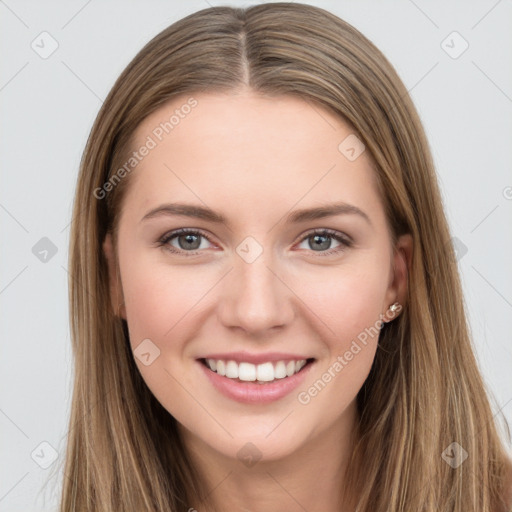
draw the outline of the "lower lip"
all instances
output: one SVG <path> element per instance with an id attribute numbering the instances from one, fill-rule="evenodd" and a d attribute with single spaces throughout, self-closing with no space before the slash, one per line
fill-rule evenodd
<path id="1" fill-rule="evenodd" d="M 200 361 L 197 361 L 216 389 L 229 398 L 242 403 L 259 404 L 272 402 L 284 397 L 290 393 L 302 383 L 309 372 L 315 361 L 308 363 L 297 373 L 289 377 L 278 379 L 268 383 L 260 384 L 254 381 L 245 382 L 241 382 L 222 376 L 211 370 Z"/>

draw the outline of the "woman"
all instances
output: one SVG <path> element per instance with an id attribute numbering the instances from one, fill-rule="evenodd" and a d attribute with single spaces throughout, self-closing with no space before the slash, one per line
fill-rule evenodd
<path id="1" fill-rule="evenodd" d="M 294 510 L 323 511 L 457 511 L 502 512 L 512 509 L 512 465 L 499 436 L 470 343 L 457 268 L 428 144 L 418 116 L 403 84 L 383 54 L 355 28 L 324 10 L 304 4 L 273 3 L 242 9 L 218 7 L 201 10 L 173 24 L 148 43 L 122 73 L 103 105 L 87 143 L 77 184 L 70 248 L 70 299 L 75 368 L 74 394 L 61 510 L 127 511 Z"/>

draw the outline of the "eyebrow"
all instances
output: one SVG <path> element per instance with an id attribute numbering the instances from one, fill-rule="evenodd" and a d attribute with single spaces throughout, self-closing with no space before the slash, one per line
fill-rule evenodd
<path id="1" fill-rule="evenodd" d="M 140 222 L 150 219 L 165 216 L 183 216 L 200 219 L 216 223 L 226 223 L 226 218 L 221 214 L 207 207 L 182 203 L 167 203 L 154 208 L 144 215 Z M 358 215 L 371 225 L 372 224 L 368 215 L 358 207 L 342 202 L 338 203 L 330 203 L 317 207 L 295 210 L 286 216 L 286 223 L 298 223 L 325 218 L 337 215 L 347 214 Z"/>

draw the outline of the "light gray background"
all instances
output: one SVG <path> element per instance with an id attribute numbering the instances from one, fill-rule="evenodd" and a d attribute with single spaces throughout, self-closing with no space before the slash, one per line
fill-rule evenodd
<path id="1" fill-rule="evenodd" d="M 1 344 L 0 375 L 0 511 L 56 510 L 60 485 L 56 478 L 43 488 L 54 466 L 44 469 L 38 465 L 51 461 L 51 445 L 62 458 L 64 454 L 71 387 L 71 366 L 67 295 L 69 226 L 73 194 L 81 152 L 98 109 L 120 72 L 148 40 L 179 18 L 210 5 L 227 5 L 217 1 L 86 1 L 48 2 L 0 0 L 0 101 L 2 116 L 0 143 L 1 172 L 0 207 L 2 262 L 0 269 Z M 512 222 L 512 1 L 457 1 L 405 0 L 401 1 L 314 1 L 310 3 L 327 9 L 354 25 L 380 48 L 396 68 L 415 101 L 431 143 L 453 236 L 458 239 L 459 261 L 477 354 L 486 381 L 495 398 L 494 411 L 502 410 L 512 423 Z M 51 240 L 58 252 L 43 262 L 32 251 L 43 236 Z M 45 60 L 31 48 L 32 41 L 48 50 L 51 40 L 38 37 L 45 30 L 58 42 L 58 49 Z M 457 31 L 470 46 L 459 57 L 453 58 L 462 48 L 463 41 L 451 32 Z M 239 1 L 226 4 L 246 7 L 249 3 Z"/>

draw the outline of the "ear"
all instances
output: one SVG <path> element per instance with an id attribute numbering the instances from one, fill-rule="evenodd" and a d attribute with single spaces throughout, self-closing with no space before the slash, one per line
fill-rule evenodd
<path id="1" fill-rule="evenodd" d="M 121 318 L 126 319 L 126 312 L 122 290 L 119 275 L 118 265 L 111 233 L 108 233 L 103 243 L 103 250 L 108 266 L 109 284 L 111 303 L 114 313 Z"/>
<path id="2" fill-rule="evenodd" d="M 398 301 L 400 307 L 393 316 L 395 316 L 402 309 L 407 300 L 408 284 L 408 275 L 411 267 L 413 246 L 413 240 L 411 234 L 404 234 L 399 237 L 394 248 L 393 255 L 390 283 L 386 295 L 386 301 L 383 305 L 384 312 L 383 315 L 389 315 L 389 307 Z"/>

